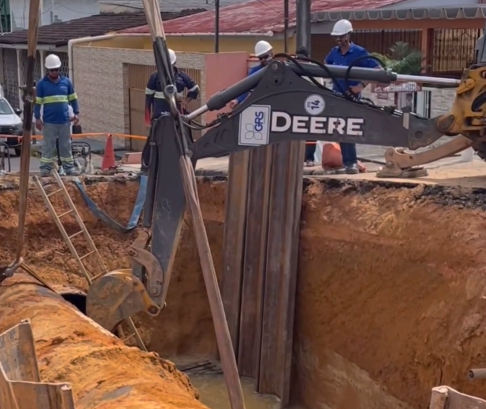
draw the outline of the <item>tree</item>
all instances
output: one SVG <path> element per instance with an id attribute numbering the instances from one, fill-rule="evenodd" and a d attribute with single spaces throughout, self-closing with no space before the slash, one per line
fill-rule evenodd
<path id="1" fill-rule="evenodd" d="M 384 55 L 377 53 L 371 54 L 381 59 L 385 66 L 398 74 L 415 75 L 420 75 L 422 66 L 422 59 L 421 52 L 410 47 L 408 43 L 400 41 L 394 44 L 390 49 L 388 54 Z"/>

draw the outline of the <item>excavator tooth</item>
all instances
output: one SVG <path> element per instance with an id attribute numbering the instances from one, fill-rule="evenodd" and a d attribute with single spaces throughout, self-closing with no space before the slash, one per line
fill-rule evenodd
<path id="1" fill-rule="evenodd" d="M 457 136 L 446 143 L 430 149 L 417 153 L 407 152 L 401 148 L 390 148 L 386 150 L 385 155 L 386 165 L 377 172 L 376 176 L 379 178 L 414 178 L 426 176 L 428 175 L 427 169 L 421 166 L 455 154 L 469 148 L 473 145 L 473 141 L 464 136 Z"/>
<path id="2" fill-rule="evenodd" d="M 389 162 L 384 167 L 380 168 L 376 175 L 379 178 L 414 178 L 428 176 L 428 172 L 426 168 L 420 167 L 414 167 L 402 169 L 395 164 L 397 163 Z"/>

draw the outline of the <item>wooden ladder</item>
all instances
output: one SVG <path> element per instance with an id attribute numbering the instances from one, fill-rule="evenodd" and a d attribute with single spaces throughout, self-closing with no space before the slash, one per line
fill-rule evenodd
<path id="1" fill-rule="evenodd" d="M 85 277 L 90 286 L 94 280 L 109 272 L 96 247 L 64 184 L 60 176 L 55 169 L 52 173 L 59 188 L 48 194 L 45 190 L 40 178 L 37 175 L 33 176 L 35 184 L 43 199 L 52 217 L 80 270 Z M 49 197 L 61 193 L 70 209 L 60 214 L 57 214 Z M 132 319 L 128 318 L 126 322 L 133 333 L 123 340 L 126 342 L 134 336 L 138 346 L 141 350 L 148 351 Z M 74 215 L 80 230 L 73 234 L 68 235 L 62 222 L 62 218 L 68 215 Z M 101 267 L 102 272 L 94 276 L 89 273 L 84 264 L 83 260 L 90 256 L 95 257 L 97 264 Z M 80 257 L 71 239 L 83 235 L 87 243 L 89 251 Z M 120 325 L 118 329 L 122 338 L 124 338 L 123 332 Z"/>

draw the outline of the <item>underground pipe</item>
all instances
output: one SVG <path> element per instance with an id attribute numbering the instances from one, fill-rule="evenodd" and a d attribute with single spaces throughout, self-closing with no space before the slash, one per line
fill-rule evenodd
<path id="1" fill-rule="evenodd" d="M 470 369 L 468 372 L 468 378 L 471 380 L 479 379 L 483 379 L 486 378 L 486 368 L 476 368 L 474 369 Z"/>
<path id="2" fill-rule="evenodd" d="M 201 409 L 205 407 L 197 401 L 194 390 L 184 375 L 177 371 L 172 363 L 161 361 L 156 354 L 143 352 L 136 348 L 127 346 L 120 340 L 84 315 L 61 296 L 40 285 L 31 277 L 26 274 L 18 273 L 3 282 L 0 288 L 0 332 L 4 332 L 26 318 L 31 320 L 42 382 L 71 383 L 76 409 L 155 409 L 188 408 Z"/>

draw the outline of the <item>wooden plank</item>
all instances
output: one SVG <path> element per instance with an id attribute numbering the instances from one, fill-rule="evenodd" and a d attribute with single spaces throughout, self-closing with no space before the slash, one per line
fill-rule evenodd
<path id="1" fill-rule="evenodd" d="M 223 274 L 221 282 L 221 290 L 224 308 L 232 342 L 235 353 L 238 351 L 238 339 L 240 316 L 240 309 L 241 291 L 243 268 L 243 259 L 245 236 L 246 206 L 247 196 L 249 151 L 242 151 L 231 155 L 229 162 L 229 171 L 226 200 L 224 234 L 223 265 Z"/>
<path id="2" fill-rule="evenodd" d="M 247 203 L 247 218 L 241 302 L 240 323 L 238 354 L 238 365 L 240 374 L 258 379 L 260 353 L 262 308 L 263 289 L 266 257 L 267 225 L 269 190 L 272 150 L 272 146 L 251 149 L 250 153 L 248 194 Z"/>
<path id="3" fill-rule="evenodd" d="M 269 207 L 267 255 L 264 295 L 262 337 L 261 344 L 260 369 L 257 392 L 277 395 L 280 399 L 280 407 L 285 407 L 289 402 L 295 296 L 297 276 L 297 262 L 303 177 L 304 144 L 300 142 L 286 142 L 274 146 L 273 151 Z"/>
<path id="4" fill-rule="evenodd" d="M 461 393 L 447 386 L 440 386 L 432 388 L 432 391 L 429 409 L 486 409 L 486 400 Z"/>
<path id="5" fill-rule="evenodd" d="M 71 385 L 65 384 L 41 383 L 36 355 L 33 335 L 30 321 L 24 320 L 19 324 L 0 335 L 0 348 L 2 352 L 0 359 L 0 407 L 12 409 L 75 409 Z"/>
<path id="6" fill-rule="evenodd" d="M 9 381 L 17 381 L 40 382 L 40 376 L 35 351 L 33 334 L 31 328 L 30 321 L 26 320 L 0 335 L 0 349 L 2 353 L 0 356 L 0 363 Z"/>

